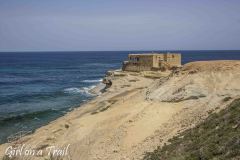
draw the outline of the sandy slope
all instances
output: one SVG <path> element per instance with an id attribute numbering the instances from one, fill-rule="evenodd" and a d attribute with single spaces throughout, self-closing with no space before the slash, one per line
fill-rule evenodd
<path id="1" fill-rule="evenodd" d="M 217 111 L 226 106 L 231 101 L 223 101 L 224 98 L 229 97 L 233 99 L 240 95 L 240 61 L 212 61 L 210 62 L 196 62 L 187 64 L 180 70 L 169 76 L 158 79 L 154 79 L 144 78 L 141 74 L 131 73 L 123 73 L 126 75 L 111 77 L 113 84 L 105 93 L 63 117 L 60 118 L 48 125 L 40 128 L 34 134 L 25 137 L 20 140 L 17 145 L 25 144 L 39 150 L 52 145 L 61 146 L 66 146 L 70 144 L 68 156 L 62 158 L 75 160 L 84 159 L 141 159 L 142 155 L 147 151 L 151 151 L 159 145 L 166 143 L 168 139 L 182 131 L 195 125 L 206 118 L 209 112 Z M 18 159 L 44 159 L 40 156 L 29 156 L 31 157 L 18 156 Z M 0 146 L 0 154 L 3 155 L 7 146 L 12 144 L 4 144 Z"/>

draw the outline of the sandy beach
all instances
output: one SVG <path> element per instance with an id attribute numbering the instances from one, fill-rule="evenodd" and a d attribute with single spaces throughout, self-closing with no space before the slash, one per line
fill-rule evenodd
<path id="1" fill-rule="evenodd" d="M 205 61 L 203 62 L 193 62 L 185 65 L 172 73 L 159 73 L 161 78 L 151 77 L 152 73 L 142 73 L 115 71 L 112 75 L 107 77 L 112 83 L 111 87 L 107 88 L 106 91 L 87 103 L 49 124 L 38 129 L 32 134 L 24 137 L 14 142 L 0 145 L 0 157 L 6 157 L 6 149 L 10 146 L 19 147 L 23 145 L 36 151 L 43 150 L 43 154 L 30 156 L 26 155 L 18 155 L 14 159 L 42 159 L 51 157 L 53 159 L 69 159 L 76 160 L 83 159 L 87 160 L 102 159 L 141 159 L 145 152 L 152 151 L 157 147 L 168 143 L 168 139 L 187 129 L 193 127 L 201 122 L 208 116 L 210 112 L 217 112 L 226 107 L 229 103 L 240 95 L 240 61 Z M 49 156 L 47 150 L 51 145 L 60 148 L 68 147 L 66 155 L 60 156 Z M 228 97 L 232 99 L 229 101 L 222 101 Z M 7 152 L 8 155 L 14 152 Z"/>

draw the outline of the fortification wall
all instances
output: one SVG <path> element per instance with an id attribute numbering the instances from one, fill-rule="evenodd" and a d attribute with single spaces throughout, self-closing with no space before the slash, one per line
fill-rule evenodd
<path id="1" fill-rule="evenodd" d="M 160 70 L 164 68 L 169 69 L 175 66 L 181 66 L 181 54 L 173 53 L 168 53 L 166 54 L 130 54 L 128 57 L 128 62 L 124 64 L 122 69 L 126 71 L 137 71 L 135 72 L 143 71 Z"/>
<path id="2" fill-rule="evenodd" d="M 165 61 L 172 66 L 181 66 L 181 54 L 166 54 L 165 57 Z"/>
<path id="3" fill-rule="evenodd" d="M 147 65 L 140 65 L 134 64 L 128 63 L 130 64 L 124 64 L 123 66 L 123 70 L 126 71 L 140 72 L 141 71 L 151 71 L 152 67 Z"/>
<path id="4" fill-rule="evenodd" d="M 129 59 L 128 57 L 129 62 L 134 62 L 140 65 L 151 66 L 153 65 L 153 55 L 129 55 Z"/>
<path id="5" fill-rule="evenodd" d="M 153 65 L 151 65 L 155 68 L 159 68 L 160 67 L 160 63 L 158 63 L 162 60 L 164 60 L 164 54 L 157 54 L 159 55 L 154 55 L 153 58 Z"/>

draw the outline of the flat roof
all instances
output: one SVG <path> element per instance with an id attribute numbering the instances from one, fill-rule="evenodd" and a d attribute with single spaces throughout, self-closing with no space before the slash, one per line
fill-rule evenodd
<path id="1" fill-rule="evenodd" d="M 138 54 L 129 54 L 129 56 L 147 56 L 160 55 L 173 54 L 181 54 L 179 53 L 141 53 L 143 54 L 140 53 Z"/>

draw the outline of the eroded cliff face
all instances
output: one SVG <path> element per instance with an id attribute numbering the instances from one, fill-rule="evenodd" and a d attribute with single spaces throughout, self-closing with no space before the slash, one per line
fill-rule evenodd
<path id="1" fill-rule="evenodd" d="M 18 145 L 23 143 L 34 146 L 41 146 L 42 150 L 51 145 L 60 146 L 65 146 L 70 144 L 68 156 L 59 158 L 76 160 L 81 159 L 141 159 L 146 151 L 152 151 L 167 142 L 169 139 L 187 129 L 193 127 L 206 119 L 210 112 L 217 112 L 226 107 L 229 103 L 240 95 L 240 61 L 210 61 L 208 62 L 195 62 L 184 65 L 182 68 L 167 76 L 155 79 L 146 78 L 143 73 L 122 72 L 118 72 L 110 78 L 112 84 L 101 95 L 70 113 L 46 126 L 39 129 L 33 134 L 25 137 L 18 141 Z M 0 153 L 4 154 L 6 147 L 13 144 L 5 144 L 0 146 Z M 35 156 L 26 158 L 33 159 L 40 159 L 47 158 L 50 156 L 44 155 L 39 157 Z M 21 156 L 16 159 L 27 159 Z"/>
<path id="2" fill-rule="evenodd" d="M 239 83 L 240 77 L 239 69 L 240 67 L 239 61 L 214 61 L 212 62 L 195 62 L 187 64 L 176 74 L 174 74 L 163 84 L 157 88 L 152 89 L 151 93 L 149 97 L 150 99 L 155 101 L 170 102 L 177 102 L 182 101 L 189 100 L 202 101 L 200 102 L 211 100 L 211 103 L 213 103 L 224 98 L 229 97 L 235 97 L 240 95 L 240 87 Z"/>

